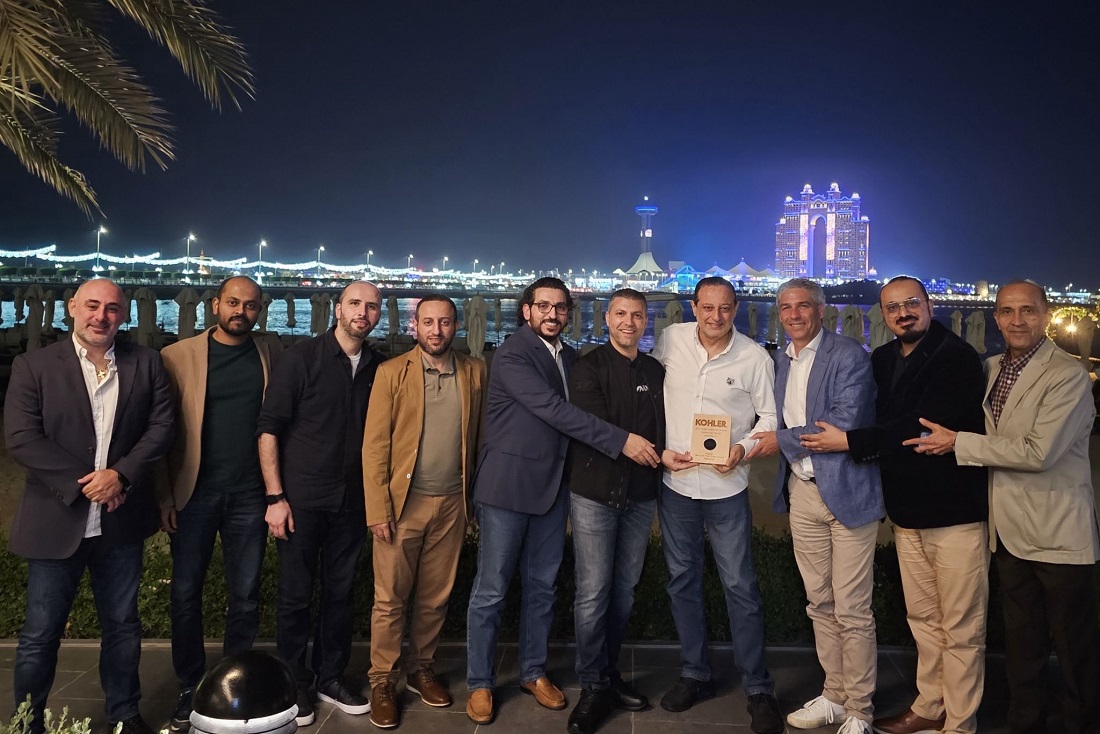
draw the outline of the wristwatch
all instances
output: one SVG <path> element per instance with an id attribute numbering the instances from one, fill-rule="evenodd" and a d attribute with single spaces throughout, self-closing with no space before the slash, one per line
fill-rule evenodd
<path id="1" fill-rule="evenodd" d="M 272 506 L 286 499 L 285 492 L 281 492 L 277 494 L 265 494 L 266 501 L 267 505 Z"/>
<path id="2" fill-rule="evenodd" d="M 116 472 L 118 479 L 121 484 L 121 495 L 128 495 L 132 487 L 130 480 L 124 475 L 116 470 Z"/>

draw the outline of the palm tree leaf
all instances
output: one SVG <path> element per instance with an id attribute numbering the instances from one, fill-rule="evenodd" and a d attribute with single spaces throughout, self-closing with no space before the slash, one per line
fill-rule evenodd
<path id="1" fill-rule="evenodd" d="M 254 99 L 253 75 L 247 63 L 247 55 L 241 42 L 230 33 L 217 14 L 202 0 L 108 0 L 110 4 L 144 28 L 154 40 L 164 45 L 181 66 L 186 75 L 197 84 L 209 102 L 217 109 L 221 109 L 223 95 L 240 110 L 239 93 Z"/>
<path id="2" fill-rule="evenodd" d="M 100 211 L 96 195 L 81 173 L 61 163 L 55 154 L 56 146 L 56 132 L 36 122 L 33 117 L 14 113 L 6 109 L 0 109 L 0 143 L 12 151 L 27 170 L 36 175 L 60 194 L 73 201 L 90 218 L 93 209 Z"/>

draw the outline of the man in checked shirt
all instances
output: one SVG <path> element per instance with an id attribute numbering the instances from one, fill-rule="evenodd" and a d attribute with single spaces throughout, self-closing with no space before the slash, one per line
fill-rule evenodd
<path id="1" fill-rule="evenodd" d="M 1062 714 L 1065 730 L 1072 734 L 1097 731 L 1100 720 L 1100 638 L 1094 571 L 1100 555 L 1100 543 L 1088 451 L 1089 435 L 1096 411 L 1090 394 L 1090 380 L 1080 361 L 1055 346 L 1044 334 L 1050 315 L 1045 291 L 1030 281 L 1015 281 L 999 289 L 994 316 L 1006 342 L 1007 352 L 986 362 L 987 390 L 984 404 L 987 435 L 951 431 L 922 418 L 930 435 L 902 442 L 919 452 L 940 455 L 953 451 L 959 465 L 990 467 L 989 537 L 1002 588 L 1005 626 L 1005 664 L 1009 687 L 1008 726 L 1012 734 L 1046 731 L 1047 698 L 1044 675 L 1052 641 L 1057 653 L 1064 683 Z"/>

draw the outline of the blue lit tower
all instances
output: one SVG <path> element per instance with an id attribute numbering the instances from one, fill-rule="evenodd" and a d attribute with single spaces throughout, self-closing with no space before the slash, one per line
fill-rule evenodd
<path id="1" fill-rule="evenodd" d="M 649 196 L 643 196 L 643 204 L 635 207 L 636 214 L 641 217 L 643 222 L 640 234 L 641 244 L 641 253 L 645 253 L 652 252 L 652 219 L 658 212 L 658 207 L 649 202 Z"/>
<path id="2" fill-rule="evenodd" d="M 850 197 L 843 196 L 838 184 L 833 182 L 825 195 L 815 194 L 810 184 L 804 185 L 800 198 L 786 197 L 782 216 L 775 225 L 775 269 L 778 275 L 785 278 L 800 276 L 804 277 L 849 280 L 861 280 L 867 277 L 869 269 L 869 218 L 861 213 L 861 200 L 858 193 L 852 193 Z"/>

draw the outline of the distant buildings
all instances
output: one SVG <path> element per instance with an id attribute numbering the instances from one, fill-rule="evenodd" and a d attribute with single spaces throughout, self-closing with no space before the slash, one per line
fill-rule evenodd
<path id="1" fill-rule="evenodd" d="M 775 237 L 775 272 L 785 278 L 801 276 L 819 279 L 862 280 L 868 276 L 869 234 L 869 218 L 860 214 L 861 199 L 856 192 L 849 197 L 842 196 L 838 183 L 832 183 L 824 196 L 814 193 L 810 184 L 805 185 L 799 198 L 786 197 L 783 214 L 776 224 Z"/>

